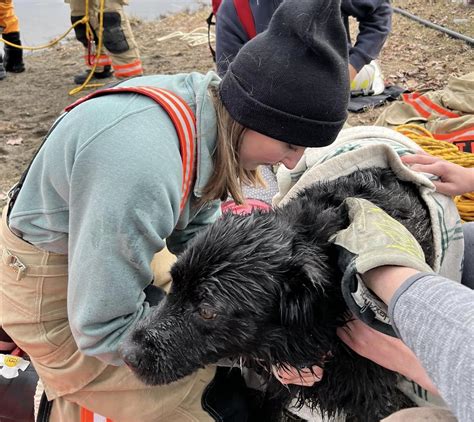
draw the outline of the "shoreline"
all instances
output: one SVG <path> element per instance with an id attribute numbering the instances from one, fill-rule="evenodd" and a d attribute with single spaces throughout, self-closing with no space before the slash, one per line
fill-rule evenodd
<path id="1" fill-rule="evenodd" d="M 15 0 L 14 7 L 20 23 L 20 31 L 22 35 L 22 42 L 26 45 L 33 46 L 45 44 L 65 33 L 70 26 L 70 7 L 62 0 Z M 134 0 L 124 7 L 125 13 L 132 19 L 137 19 L 147 21 L 157 20 L 164 16 L 181 12 L 187 9 L 192 11 L 196 11 L 201 3 L 199 0 L 174 0 L 172 3 L 166 0 L 141 0 L 137 2 Z"/>

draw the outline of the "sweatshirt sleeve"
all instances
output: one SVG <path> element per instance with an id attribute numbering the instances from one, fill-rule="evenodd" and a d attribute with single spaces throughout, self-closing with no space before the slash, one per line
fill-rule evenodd
<path id="1" fill-rule="evenodd" d="M 188 241 L 192 239 L 198 232 L 214 222 L 221 214 L 221 201 L 217 200 L 209 203 L 205 204 L 189 223 L 184 230 L 175 229 L 171 235 L 166 241 L 168 249 L 174 254 L 178 254 L 183 251 Z"/>
<path id="2" fill-rule="evenodd" d="M 217 72 L 219 76 L 223 77 L 231 63 L 240 49 L 249 39 L 244 29 L 241 24 L 236 11 L 233 0 L 223 0 L 218 10 L 216 21 L 216 58 Z"/>
<path id="3" fill-rule="evenodd" d="M 341 7 L 343 13 L 356 18 L 359 24 L 358 33 L 355 43 L 349 50 L 349 63 L 358 71 L 365 65 L 377 58 L 391 30 L 391 22 L 393 10 L 388 0 L 342 0 Z"/>
<path id="4" fill-rule="evenodd" d="M 460 421 L 474 421 L 474 403 L 472 399 L 474 388 L 474 291 L 458 283 L 433 274 L 420 273 L 410 277 L 397 291 L 389 304 L 389 313 L 397 333 L 419 359 L 450 408 Z"/>
<path id="5" fill-rule="evenodd" d="M 150 265 L 153 255 L 165 246 L 164 239 L 170 235 L 179 217 L 181 174 L 181 163 L 177 138 L 173 125 L 164 111 L 152 104 L 148 109 L 144 108 L 127 113 L 97 132 L 76 151 L 70 177 L 69 248 L 68 316 L 73 335 L 80 350 L 87 355 L 94 356 L 110 364 L 119 365 L 123 363 L 118 354 L 118 346 L 128 330 L 150 310 L 143 291 L 153 278 Z M 77 122 L 64 130 L 70 134 Z M 55 131 L 56 136 L 65 135 L 60 131 Z"/>

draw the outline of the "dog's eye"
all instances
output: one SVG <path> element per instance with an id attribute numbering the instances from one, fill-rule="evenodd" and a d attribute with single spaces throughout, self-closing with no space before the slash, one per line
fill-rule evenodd
<path id="1" fill-rule="evenodd" d="M 213 309 L 204 307 L 199 309 L 199 314 L 203 319 L 210 320 L 215 319 L 217 316 L 217 314 Z"/>

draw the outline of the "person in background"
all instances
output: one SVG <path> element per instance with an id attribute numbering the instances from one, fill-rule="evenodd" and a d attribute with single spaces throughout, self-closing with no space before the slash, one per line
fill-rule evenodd
<path id="1" fill-rule="evenodd" d="M 0 228 L 0 322 L 7 335 L 27 353 L 45 387 L 46 396 L 52 405 L 50 421 L 78 422 L 83 412 L 120 422 L 144 421 L 189 422 L 219 420 L 223 410 L 231 420 L 248 420 L 233 418 L 233 407 L 242 402 L 226 400 L 227 386 L 207 389 L 217 369 L 210 366 L 169 385 L 148 386 L 141 382 L 124 363 L 119 350 L 122 341 L 163 297 L 152 268 L 152 260 L 158 252 L 179 253 L 196 234 L 219 217 L 221 201 L 231 194 L 236 201 L 244 202 L 240 182 L 259 183 L 258 166 L 279 163 L 293 169 L 307 148 L 331 145 L 346 121 L 349 92 L 346 37 L 338 1 L 314 0 L 287 0 L 273 17 L 267 32 L 244 46 L 222 81 L 215 72 L 136 77 L 116 85 L 109 94 L 81 99 L 56 121 L 26 174 L 10 193 Z M 141 87 L 161 100 L 162 108 L 148 96 L 129 91 Z M 306 36 L 306 28 L 326 34 L 317 42 Z M 318 69 L 322 76 L 316 79 L 306 77 L 308 67 Z M 262 72 L 254 73 L 254 57 L 260 61 Z M 216 396 L 208 401 L 211 389 Z M 245 405 L 236 414 L 246 413 Z"/>
<path id="2" fill-rule="evenodd" d="M 0 0 L 0 35 L 4 40 L 16 45 L 21 46 L 19 22 L 14 10 L 13 0 Z M 0 80 L 6 78 L 6 72 L 17 73 L 22 73 L 25 69 L 23 58 L 23 50 L 4 43 L 4 57 L 0 52 Z"/>
<path id="3" fill-rule="evenodd" d="M 143 70 L 139 52 L 127 15 L 124 13 L 123 6 L 128 4 L 128 0 L 105 0 L 105 7 L 103 17 L 103 49 L 100 56 L 97 60 L 97 66 L 93 75 L 93 79 L 103 79 L 115 76 L 118 80 L 143 75 Z M 100 0 L 89 0 L 89 21 L 93 31 L 93 40 L 88 39 L 85 24 L 78 24 L 74 29 L 77 40 L 83 44 L 85 49 L 85 63 L 88 68 L 92 68 L 95 62 L 95 52 L 98 46 Z M 74 24 L 86 15 L 85 0 L 64 0 L 70 4 L 71 14 L 71 23 Z M 89 75 L 89 70 L 74 76 L 74 83 L 83 84 Z"/>
<path id="4" fill-rule="evenodd" d="M 388 0 L 341 0 L 341 12 L 346 30 L 349 47 L 349 70 L 351 82 L 363 66 L 377 58 L 391 30 L 392 8 Z M 236 10 L 234 0 L 223 0 L 218 10 L 216 20 L 216 59 L 217 71 L 220 76 L 224 75 L 237 53 L 244 44 L 249 41 L 249 37 L 243 27 Z M 266 29 L 274 12 L 283 0 L 248 0 L 253 16 L 256 33 L 261 33 Z M 349 16 L 355 17 L 358 22 L 358 34 L 354 43 L 351 43 L 349 28 Z M 319 77 L 316 72 L 313 77 Z M 317 37 L 317 30 L 314 35 Z M 278 45 L 273 47 L 277 49 Z"/>

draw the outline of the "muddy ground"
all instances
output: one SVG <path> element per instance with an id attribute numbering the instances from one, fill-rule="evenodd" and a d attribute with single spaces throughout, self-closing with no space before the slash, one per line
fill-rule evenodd
<path id="1" fill-rule="evenodd" d="M 25 57 L 27 71 L 21 74 L 10 74 L 0 84 L 0 205 L 4 202 L 5 192 L 17 180 L 52 123 L 64 107 L 86 92 L 71 97 L 68 92 L 75 87 L 72 83 L 73 76 L 84 69 L 81 62 L 82 46 L 72 39 L 52 48 Z M 413 90 L 437 89 L 443 87 L 451 75 L 461 75 L 473 70 L 474 59 L 473 48 L 463 42 L 423 26 L 398 14 L 394 14 L 393 29 L 380 57 L 381 66 L 387 82 L 398 84 Z M 132 25 L 140 49 L 146 74 L 197 71 L 205 72 L 214 67 L 207 44 L 190 46 L 186 40 L 176 37 L 161 41 L 159 39 L 176 31 L 187 33 L 194 30 L 205 33 L 205 20 L 211 7 L 192 14 L 183 13 L 152 21 L 133 20 Z M 474 36 L 474 8 L 449 1 L 407 0 L 394 0 L 392 4 L 470 37 Z M 373 123 L 383 108 L 377 108 L 361 114 L 350 114 L 350 124 L 366 125 Z"/>

